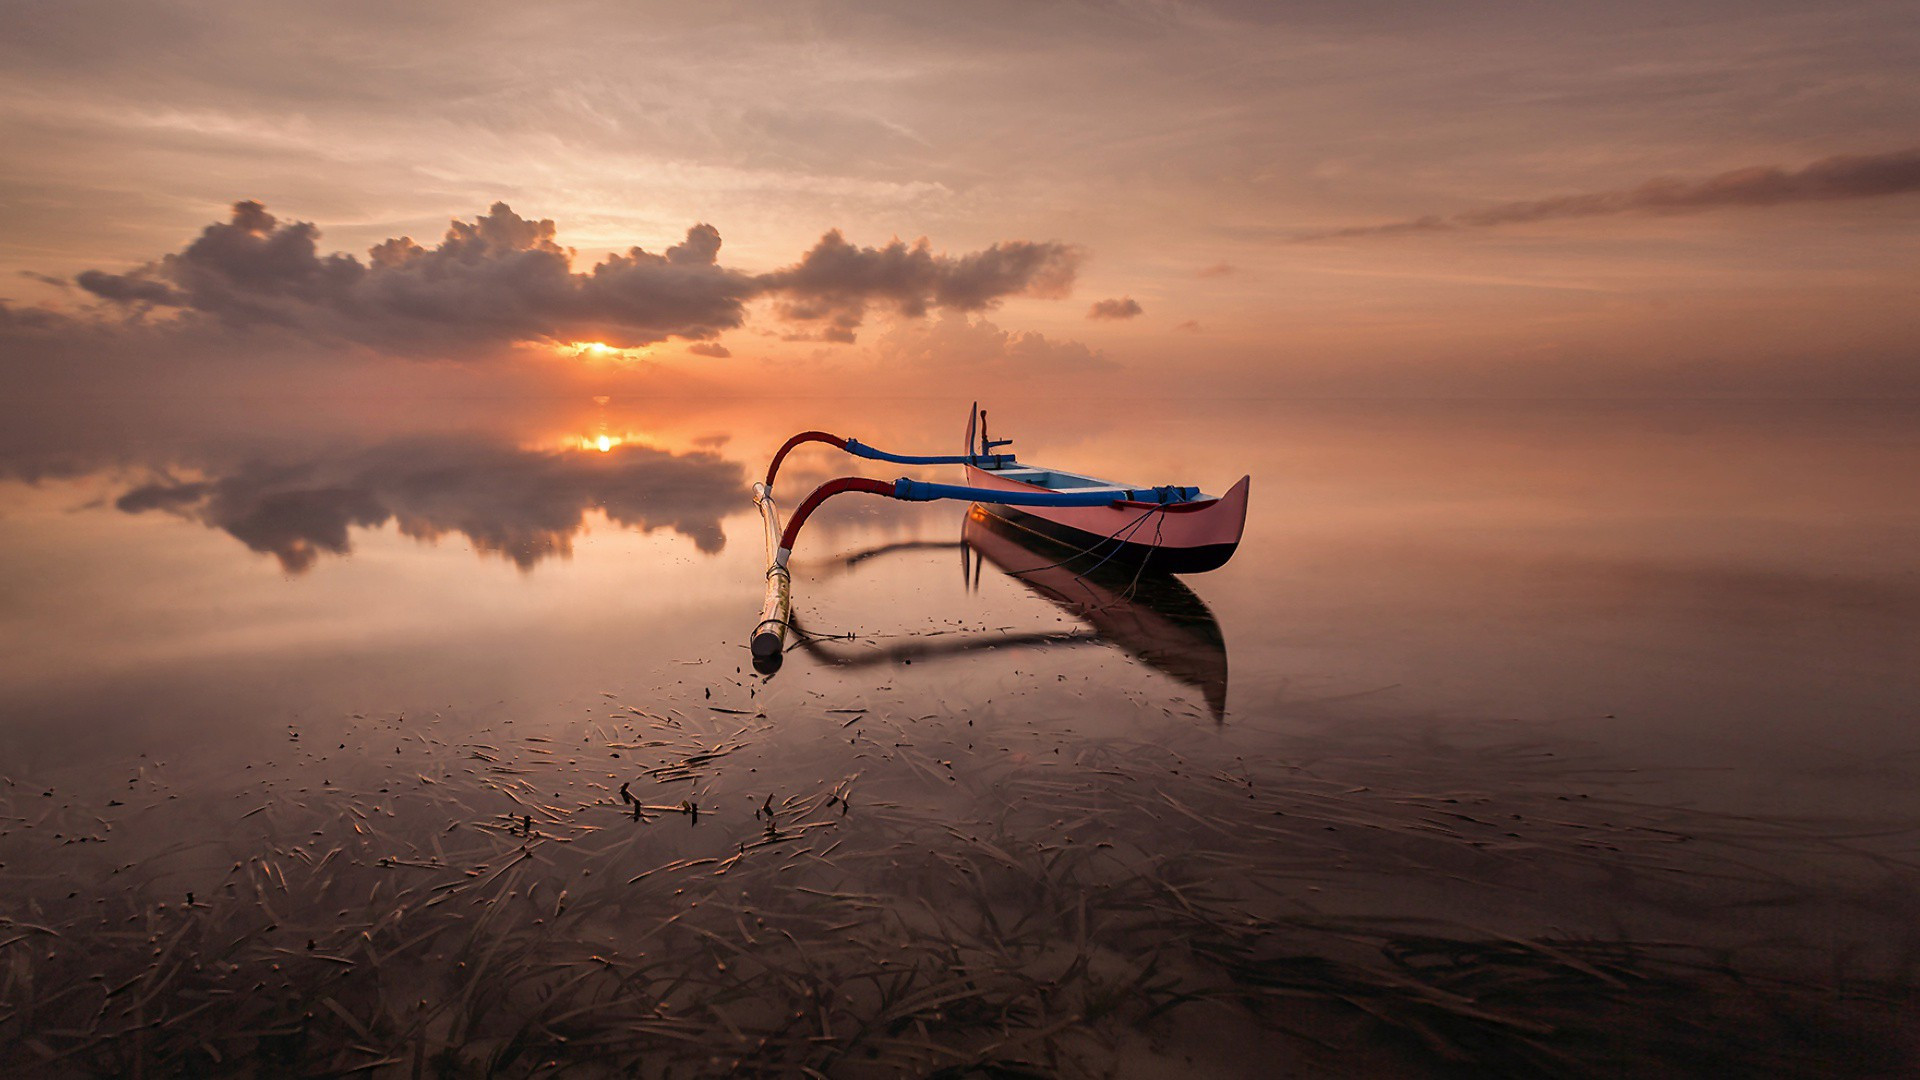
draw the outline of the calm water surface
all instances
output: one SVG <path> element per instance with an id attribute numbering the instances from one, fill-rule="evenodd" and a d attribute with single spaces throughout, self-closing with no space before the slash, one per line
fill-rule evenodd
<path id="1" fill-rule="evenodd" d="M 951 505 L 839 498 L 811 521 L 793 560 L 800 639 L 771 678 L 747 665 L 764 559 L 748 485 L 786 434 L 815 426 L 909 453 L 958 449 L 966 400 L 130 401 L 43 402 L 0 441 L 0 1066 L 59 1073 L 383 1069 L 395 1075 L 541 1072 L 1028 1075 L 1336 1073 L 1896 1073 L 1908 1068 L 1920 891 L 1920 703 L 1919 413 L 1890 405 L 989 401 L 993 426 L 1025 459 L 1138 483 L 1254 484 L 1246 540 L 1225 569 L 1168 583 L 1108 568 L 1077 578 L 1048 550 Z M 815 446 L 782 469 L 783 503 L 864 463 Z"/>

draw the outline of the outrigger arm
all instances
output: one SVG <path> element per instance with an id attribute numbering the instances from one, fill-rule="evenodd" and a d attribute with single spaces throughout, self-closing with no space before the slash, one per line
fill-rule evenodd
<path id="1" fill-rule="evenodd" d="M 907 501 L 959 500 L 1017 506 L 1106 506 L 1118 503 L 1141 504 L 1146 512 L 1199 498 L 1199 488 L 1174 486 L 1102 491 L 1017 491 L 925 482 L 903 477 L 890 482 L 863 477 L 841 477 L 827 481 L 808 494 L 782 528 L 773 496 L 773 482 L 783 458 L 795 447 L 809 441 L 824 442 L 861 457 L 898 463 L 921 465 L 973 463 L 996 467 L 1013 462 L 1012 454 L 921 455 L 895 455 L 849 439 L 818 431 L 807 431 L 790 438 L 773 457 L 765 481 L 754 485 L 754 498 L 764 520 L 768 563 L 765 598 L 760 620 L 751 636 L 751 650 L 756 666 L 770 667 L 779 663 L 791 614 L 791 579 L 787 564 L 801 527 L 814 510 L 832 496 L 852 492 L 871 494 Z"/>

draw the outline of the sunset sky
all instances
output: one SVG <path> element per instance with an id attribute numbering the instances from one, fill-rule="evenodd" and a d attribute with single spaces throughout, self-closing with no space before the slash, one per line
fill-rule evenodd
<path id="1" fill-rule="evenodd" d="M 169 384 L 239 371 L 405 371 L 452 385 L 507 373 L 558 389 L 640 380 L 737 389 L 864 384 L 943 391 L 971 372 L 1123 394 L 1862 395 L 1919 393 L 1920 22 L 1911 3 L 1118 3 L 1114 4 L 116 3 L 9 3 L 0 48 L 0 374 L 17 387 Z"/>

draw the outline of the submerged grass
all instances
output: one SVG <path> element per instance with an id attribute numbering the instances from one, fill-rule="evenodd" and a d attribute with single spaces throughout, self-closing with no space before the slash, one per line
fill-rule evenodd
<path id="1" fill-rule="evenodd" d="M 1526 746 L 1355 753 L 1302 744 L 1294 756 L 1236 754 L 1225 740 L 1182 744 L 1050 734 L 948 714 L 894 719 L 881 707 L 782 716 L 786 741 L 758 709 L 618 709 L 566 745 L 541 736 L 450 739 L 369 723 L 353 750 L 303 759 L 233 792 L 172 800 L 161 779 L 138 773 L 112 809 L 11 784 L 0 791 L 0 1071 L 32 1075 L 588 1075 L 973 1076 L 1213 1074 L 1574 1075 L 1870 1075 L 1912 1068 L 1915 869 L 1907 840 L 1659 806 L 1573 761 Z M 343 783 L 311 781 L 322 761 Z"/>

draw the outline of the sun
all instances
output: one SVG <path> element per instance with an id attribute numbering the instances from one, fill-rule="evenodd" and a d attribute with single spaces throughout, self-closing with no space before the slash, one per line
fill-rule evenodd
<path id="1" fill-rule="evenodd" d="M 637 444 L 639 440 L 637 433 L 630 432 L 619 434 L 603 431 L 596 434 L 570 435 L 558 440 L 558 446 L 564 449 L 609 454 L 624 447 Z"/>
<path id="2" fill-rule="evenodd" d="M 571 342 L 559 347 L 560 352 L 571 357 L 601 360 L 633 360 L 642 359 L 649 355 L 649 350 L 642 348 L 624 348 L 597 341 Z"/>

